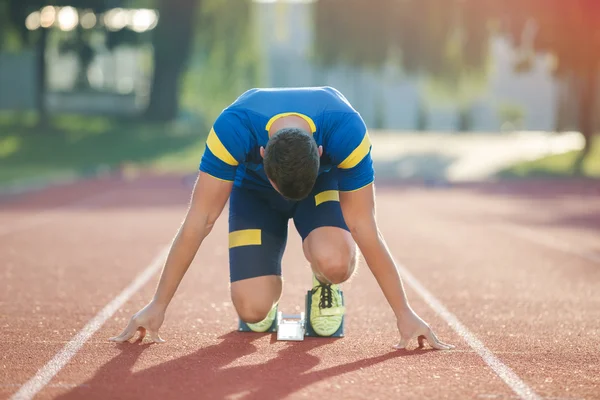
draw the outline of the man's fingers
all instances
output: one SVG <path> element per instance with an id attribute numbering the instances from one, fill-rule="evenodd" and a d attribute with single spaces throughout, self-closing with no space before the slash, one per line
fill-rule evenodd
<path id="1" fill-rule="evenodd" d="M 133 332 L 126 330 L 128 331 L 125 331 L 118 336 L 110 338 L 109 340 L 116 342 L 124 342 L 129 340 L 134 336 L 135 332 L 135 330 L 133 330 Z"/>
<path id="2" fill-rule="evenodd" d="M 422 334 L 417 337 L 418 344 L 418 348 L 425 348 L 425 340 L 429 343 L 432 348 L 440 350 L 448 350 L 456 348 L 452 345 L 441 342 L 437 337 L 433 331 L 429 330 Z M 409 343 L 412 338 L 406 339 L 408 338 L 403 337 L 398 344 L 392 346 L 397 349 L 406 349 Z"/>
<path id="3" fill-rule="evenodd" d="M 137 329 L 137 327 L 133 319 L 131 319 L 128 324 L 127 326 L 121 334 L 115 337 L 110 338 L 109 340 L 111 341 L 118 342 L 122 342 L 127 341 L 133 337 Z"/>
<path id="4" fill-rule="evenodd" d="M 404 349 L 408 346 L 409 340 L 405 338 L 401 338 L 400 342 L 398 344 L 394 345 L 394 348 L 399 349 Z"/>
<path id="5" fill-rule="evenodd" d="M 138 328 L 139 333 L 140 332 L 139 336 L 137 340 L 141 342 L 145 338 L 147 331 L 145 327 L 142 326 Z"/>
<path id="6" fill-rule="evenodd" d="M 161 338 L 157 331 L 150 331 L 150 337 L 153 342 L 158 343 L 165 343 L 165 340 Z"/>
<path id="7" fill-rule="evenodd" d="M 423 336 L 425 337 L 421 336 L 425 339 L 426 338 L 429 343 L 433 348 L 441 350 L 447 350 L 452 349 L 455 347 L 454 346 L 447 344 L 444 343 L 440 341 L 432 330 L 430 330 Z M 422 340 L 420 336 L 420 344 Z"/>

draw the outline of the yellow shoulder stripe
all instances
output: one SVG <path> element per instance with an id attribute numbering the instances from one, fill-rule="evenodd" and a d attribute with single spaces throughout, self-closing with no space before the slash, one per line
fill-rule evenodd
<path id="1" fill-rule="evenodd" d="M 305 120 L 309 125 L 312 132 L 313 133 L 317 132 L 316 131 L 316 125 L 312 119 L 306 115 L 300 113 L 292 112 L 286 112 L 288 113 L 284 113 L 278 114 L 271 118 L 268 122 L 266 126 L 266 130 L 269 131 L 274 122 L 279 119 L 287 116 L 294 115 L 299 117 Z"/>
<path id="2" fill-rule="evenodd" d="M 218 158 L 222 161 L 230 165 L 235 166 L 239 164 L 237 160 L 233 157 L 221 142 L 213 128 L 212 127 L 207 139 L 207 145 L 211 152 Z"/>
<path id="3" fill-rule="evenodd" d="M 348 157 L 339 164 L 337 168 L 345 169 L 349 169 L 355 167 L 369 152 L 371 144 L 368 132 L 365 132 L 364 138 L 361 142 Z"/>

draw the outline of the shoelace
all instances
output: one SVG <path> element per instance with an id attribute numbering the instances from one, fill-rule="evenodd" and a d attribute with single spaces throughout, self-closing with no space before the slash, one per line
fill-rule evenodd
<path id="1" fill-rule="evenodd" d="M 322 283 L 312 289 L 312 293 L 314 294 L 320 287 L 322 289 L 321 290 L 319 306 L 320 309 L 327 308 L 331 308 L 332 306 L 332 293 L 331 284 L 324 284 Z"/>

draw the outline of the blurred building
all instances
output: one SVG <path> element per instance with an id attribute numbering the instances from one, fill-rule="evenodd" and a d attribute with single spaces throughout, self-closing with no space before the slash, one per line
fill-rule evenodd
<path id="1" fill-rule="evenodd" d="M 36 53 L 33 51 L 24 51 L 20 52 L 0 52 L 0 110 L 30 110 L 35 108 L 35 101 L 38 84 L 36 80 Z"/>
<path id="2" fill-rule="evenodd" d="M 464 129 L 461 113 L 468 113 L 468 130 L 474 131 L 493 132 L 511 128 L 501 118 L 501 108 L 507 106 L 523 117 L 517 128 L 528 130 L 555 130 L 559 100 L 559 83 L 555 82 L 548 71 L 548 58 L 540 56 L 536 59 L 534 68 L 528 73 L 515 73 L 513 67 L 516 54 L 503 38 L 493 38 L 490 44 L 492 67 L 484 87 L 473 98 L 466 110 L 458 105 L 429 98 L 424 88 L 427 84 L 424 79 L 406 77 L 391 64 L 376 72 L 344 65 L 326 69 L 317 67 L 311 60 L 312 45 L 315 39 L 312 13 L 314 2 L 256 2 L 255 22 L 263 59 L 265 64 L 262 82 L 264 86 L 286 86 L 331 85 L 342 91 L 361 113 L 370 127 L 382 129 L 405 130 L 425 129 L 431 131 L 451 132 Z M 562 111 L 571 116 L 574 110 L 563 107 Z"/>
<path id="3" fill-rule="evenodd" d="M 465 131 L 495 132 L 514 129 L 551 131 L 556 129 L 573 130 L 578 103 L 573 100 L 573 83 L 554 81 L 549 71 L 550 57 L 538 56 L 530 73 L 516 73 L 513 67 L 517 54 L 506 41 L 497 36 L 490 40 L 489 70 L 484 82 L 478 82 L 477 89 L 460 88 L 456 96 L 461 101 L 455 101 L 453 93 L 438 94 L 426 77 L 409 77 L 393 64 L 384 65 L 377 71 L 341 64 L 334 67 L 320 67 L 313 60 L 313 50 L 316 37 L 314 22 L 315 3 L 311 0 L 278 1 L 268 0 L 254 0 L 252 17 L 256 32 L 255 38 L 260 54 L 260 86 L 282 87 L 331 85 L 342 91 L 361 113 L 371 128 L 403 131 L 421 130 L 446 132 Z M 58 25 L 49 30 L 45 55 L 47 88 L 45 100 L 50 112 L 86 112 L 108 114 L 135 114 L 144 110 L 149 97 L 152 72 L 152 46 L 146 33 L 142 44 L 116 46 L 109 49 L 106 45 L 106 29 L 98 25 L 105 20 L 107 30 L 118 31 L 129 21 L 131 30 L 137 33 L 153 30 L 158 18 L 149 10 L 113 10 L 99 17 L 81 13 L 78 20 L 60 19 L 60 9 L 56 14 Z M 0 54 L 0 109 L 35 109 L 37 89 L 36 65 L 39 52 L 28 50 L 17 54 Z M 95 54 L 88 65 L 82 68 L 81 55 L 64 49 L 65 39 L 73 39 L 77 22 L 91 34 L 88 41 Z M 43 25 L 44 10 L 31 15 L 25 23 L 33 31 Z M 206 72 L 190 62 L 193 74 Z M 204 55 L 195 54 L 196 63 L 206 63 Z M 72 9 L 66 16 L 74 16 Z"/>
<path id="4" fill-rule="evenodd" d="M 158 15 L 154 10 L 116 8 L 100 14 L 68 7 L 46 6 L 29 14 L 24 23 L 27 29 L 33 31 L 46 29 L 44 52 L 40 53 L 39 48 L 23 49 L 17 52 L 0 52 L 0 110 L 29 110 L 36 109 L 38 90 L 41 85 L 37 62 L 43 57 L 45 68 L 44 73 L 46 89 L 43 100 L 49 113 L 64 112 L 123 115 L 135 115 L 145 109 L 150 91 L 152 47 L 147 33 L 155 28 L 158 22 Z M 134 44 L 125 44 L 109 49 L 107 45 L 108 33 L 125 32 L 125 28 L 134 35 L 145 35 L 143 40 Z"/>

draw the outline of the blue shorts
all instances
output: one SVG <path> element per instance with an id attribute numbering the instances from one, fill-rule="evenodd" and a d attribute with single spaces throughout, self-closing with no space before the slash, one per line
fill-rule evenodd
<path id="1" fill-rule="evenodd" d="M 288 201 L 275 191 L 265 191 L 236 187 L 232 190 L 229 207 L 229 246 L 230 278 L 231 282 L 266 275 L 281 275 L 281 262 L 287 242 L 289 220 L 293 218 L 296 229 L 303 240 L 316 228 L 327 226 L 338 227 L 348 231 L 340 206 L 337 181 L 334 170 L 319 176 L 311 194 L 301 201 Z"/>

